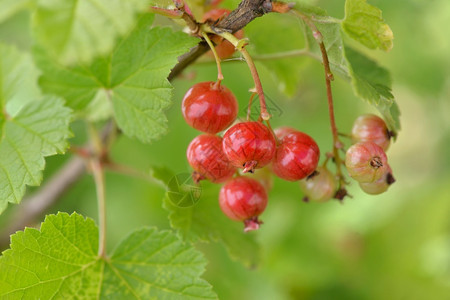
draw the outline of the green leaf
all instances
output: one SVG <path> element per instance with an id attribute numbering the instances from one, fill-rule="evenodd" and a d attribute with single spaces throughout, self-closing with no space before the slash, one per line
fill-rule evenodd
<path id="1" fill-rule="evenodd" d="M 126 34 L 132 27 L 135 21 L 135 15 L 146 8 L 147 0 L 69 0 L 62 1 L 48 0 L 39 0 L 37 4 L 37 8 L 34 15 L 33 26 L 35 36 L 40 44 L 63 64 L 72 64 L 76 62 L 90 62 L 95 56 L 108 53 L 113 47 L 117 37 Z"/>
<path id="2" fill-rule="evenodd" d="M 383 116 L 389 128 L 395 137 L 400 128 L 399 115 L 399 111 L 391 91 L 391 79 L 388 71 L 363 54 L 345 45 L 343 41 L 340 23 L 328 22 L 323 23 L 319 22 L 315 24 L 323 37 L 323 42 L 327 51 L 329 61 L 332 72 L 351 82 L 355 94 L 359 97 L 377 108 Z M 305 35 L 307 40 L 307 48 L 322 62 L 322 55 L 318 44 L 309 28 L 304 24 Z"/>
<path id="3" fill-rule="evenodd" d="M 376 7 L 368 4 L 365 0 L 346 0 L 345 7 L 345 18 L 343 21 L 342 26 L 345 32 L 351 37 L 367 47 L 371 49 L 380 49 L 386 51 L 392 50 L 393 44 L 393 33 L 389 26 L 384 21 L 382 17 L 382 11 Z"/>
<path id="4" fill-rule="evenodd" d="M 379 66 L 378 64 L 361 53 L 347 46 L 345 48 L 345 54 L 350 66 L 349 70 L 352 78 L 352 85 L 356 94 L 361 98 L 367 101 L 378 109 L 382 114 L 389 128 L 395 136 L 400 129 L 399 114 L 399 110 L 397 105 L 391 92 L 391 78 L 389 72 L 385 69 Z"/>
<path id="5" fill-rule="evenodd" d="M 210 285 L 200 277 L 204 270 L 206 262 L 201 253 L 193 248 L 182 243 L 175 235 L 168 231 L 158 231 L 153 228 L 147 228 L 136 231 L 122 241 L 108 259 L 103 259 L 97 256 L 98 246 L 98 230 L 92 219 L 86 219 L 77 214 L 58 213 L 58 215 L 48 215 L 39 230 L 26 228 L 24 232 L 18 232 L 11 237 L 11 249 L 4 251 L 0 259 L 0 298 L 5 299 L 152 299 L 217 299 Z"/>
<path id="6" fill-rule="evenodd" d="M 70 137 L 69 124 L 71 117 L 71 110 L 65 107 L 61 99 L 49 96 L 41 97 L 34 82 L 37 77 L 37 73 L 29 56 L 20 53 L 13 48 L 0 45 L 0 101 L 1 105 L 0 122 L 0 213 L 4 210 L 8 202 L 19 203 L 24 194 L 26 185 L 38 186 L 42 180 L 42 171 L 45 166 L 44 157 L 64 152 L 68 145 L 66 140 Z"/>
<path id="7" fill-rule="evenodd" d="M 34 0 L 0 0 L 0 22 L 2 22 L 15 14 L 23 9 L 24 9 L 33 4 Z"/>
<path id="8" fill-rule="evenodd" d="M 165 197 L 163 207 L 170 212 L 169 217 L 172 228 L 177 229 L 184 240 L 192 242 L 203 241 L 203 242 L 214 241 L 221 241 L 227 249 L 231 257 L 240 261 L 249 266 L 254 266 L 260 261 L 260 248 L 255 238 L 255 233 L 243 233 L 244 227 L 242 223 L 233 221 L 227 218 L 220 209 L 218 201 L 218 189 L 210 184 L 202 188 L 202 196 L 195 205 L 188 207 L 181 207 L 176 205 L 167 194 Z"/>
<path id="9" fill-rule="evenodd" d="M 36 48 L 34 52 L 36 62 L 44 73 L 40 80 L 41 87 L 45 92 L 60 95 L 66 99 L 69 106 L 77 110 L 80 114 L 92 119 L 104 118 L 109 116 L 108 111 L 113 113 L 119 126 L 125 134 L 147 143 L 163 135 L 167 130 L 167 120 L 163 112 L 171 104 L 172 88 L 167 79 L 168 74 L 177 61 L 177 57 L 184 53 L 199 41 L 181 32 L 174 32 L 168 28 L 151 28 L 153 15 L 146 15 L 140 19 L 136 27 L 127 37 L 120 41 L 110 55 L 95 59 L 90 65 L 79 65 L 71 67 L 66 67 L 53 61 L 49 55 L 41 48 Z M 97 115 L 95 107 L 103 107 L 103 114 Z"/>
<path id="10" fill-rule="evenodd" d="M 328 56 L 330 67 L 333 73 L 335 73 L 345 79 L 350 80 L 349 70 L 344 51 L 344 45 L 341 33 L 341 27 L 339 23 L 331 22 L 324 23 L 317 23 L 315 24 L 317 28 L 321 33 L 323 37 L 323 42 Z M 303 23 L 303 26 L 307 43 L 307 47 L 315 56 L 318 60 L 322 61 L 322 54 L 319 45 L 314 37 L 310 28 Z"/>

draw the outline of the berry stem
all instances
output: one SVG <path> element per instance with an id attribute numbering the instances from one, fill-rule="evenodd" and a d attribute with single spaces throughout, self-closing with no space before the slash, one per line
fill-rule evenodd
<path id="1" fill-rule="evenodd" d="M 222 73 L 221 64 L 221 60 L 217 53 L 217 52 L 214 45 L 208 36 L 208 34 L 204 32 L 202 32 L 202 35 L 205 40 L 208 44 L 214 56 L 217 66 L 218 73 L 217 80 L 217 85 L 220 85 L 220 83 L 224 78 Z"/>
<path id="2" fill-rule="evenodd" d="M 253 101 L 254 97 L 257 93 L 256 92 L 252 92 L 251 96 L 250 97 L 248 106 L 247 111 L 247 115 L 246 120 L 249 121 L 250 121 L 251 109 L 251 108 Z"/>
<path id="3" fill-rule="evenodd" d="M 219 28 L 213 28 L 207 24 L 202 24 L 200 29 L 204 32 L 213 33 L 218 35 L 229 41 L 230 43 L 234 45 L 237 50 L 240 51 L 246 62 L 250 70 L 253 80 L 254 80 L 256 92 L 258 93 L 260 104 L 260 112 L 262 120 L 269 120 L 271 116 L 270 115 L 267 110 L 264 93 L 260 79 L 255 65 L 253 60 L 245 48 L 247 44 L 247 40 L 243 39 L 239 39 L 229 32 Z"/>
<path id="4" fill-rule="evenodd" d="M 104 172 L 101 160 L 102 156 L 103 148 L 98 134 L 92 124 L 89 127 L 90 138 L 94 145 L 94 155 L 91 156 L 88 161 L 93 175 L 96 188 L 97 200 L 98 204 L 99 224 L 99 241 L 98 256 L 102 258 L 106 258 L 106 206 L 105 187 L 105 183 Z"/>
<path id="5" fill-rule="evenodd" d="M 326 49 L 323 40 L 323 36 L 314 23 L 311 18 L 304 14 L 296 10 L 291 10 L 294 14 L 301 18 L 310 29 L 312 32 L 313 36 L 318 44 L 321 52 L 322 58 L 322 62 L 324 67 L 325 75 L 325 79 L 327 94 L 328 107 L 331 129 L 333 140 L 333 156 L 336 166 L 336 175 L 339 179 L 339 187 L 338 191 L 344 189 L 345 181 L 342 172 L 342 159 L 340 158 L 339 151 L 343 146 L 342 142 L 339 140 L 339 136 L 337 126 L 336 127 L 334 108 L 332 91 L 331 86 L 331 81 L 335 79 L 331 71 L 328 57 Z"/>

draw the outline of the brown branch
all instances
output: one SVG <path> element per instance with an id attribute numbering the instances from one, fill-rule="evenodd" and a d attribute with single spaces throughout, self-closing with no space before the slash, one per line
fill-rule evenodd
<path id="1" fill-rule="evenodd" d="M 272 11 L 272 5 L 270 0 L 243 0 L 240 4 L 237 9 L 233 10 L 230 14 L 219 22 L 220 23 L 214 25 L 214 27 L 226 30 L 233 33 L 243 28 L 254 19 Z M 208 51 L 209 47 L 206 42 L 200 42 L 197 46 L 193 47 L 191 51 L 179 57 L 179 62 L 172 70 L 168 77 L 169 80 L 172 80 L 178 75 L 188 66 L 197 60 L 203 54 Z"/>

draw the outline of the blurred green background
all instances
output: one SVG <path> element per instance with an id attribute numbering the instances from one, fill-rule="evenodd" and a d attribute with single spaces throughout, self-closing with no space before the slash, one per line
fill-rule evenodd
<path id="1" fill-rule="evenodd" d="M 393 92 L 400 107 L 402 128 L 397 140 L 388 151 L 388 157 L 397 181 L 384 195 L 372 196 L 362 193 L 354 181 L 348 189 L 354 198 L 347 198 L 343 204 L 333 201 L 324 204 L 304 203 L 298 184 L 275 180 L 268 207 L 262 217 L 264 224 L 256 235 L 262 250 L 261 261 L 251 269 L 231 259 L 221 243 L 197 244 L 209 261 L 204 277 L 211 283 L 221 299 L 450 299 L 450 34 L 450 0 L 372 0 L 368 2 L 383 10 L 383 16 L 394 32 L 394 47 L 391 52 L 365 51 L 370 56 L 392 72 Z M 331 141 L 322 66 L 307 56 L 284 61 L 302 64 L 301 73 L 285 75 L 298 77 L 299 82 L 290 98 L 280 92 L 280 84 L 263 65 L 257 63 L 266 94 L 281 111 L 272 121 L 273 126 L 289 125 L 304 131 L 316 139 L 323 153 L 330 150 Z M 186 90 L 195 82 L 215 79 L 216 69 L 214 63 L 202 62 L 187 69 L 182 77 L 174 81 L 174 105 L 167 111 L 170 133 L 149 146 L 121 136 L 113 147 L 112 158 L 141 170 L 163 165 L 178 173 L 190 172 L 185 156 L 186 146 L 199 133 L 185 124 L 180 111 L 181 100 Z M 156 226 L 161 229 L 170 229 L 167 213 L 161 206 L 165 191 L 161 187 L 133 178 L 107 173 L 108 239 L 109 250 L 132 230 L 145 225 Z M 358 99 L 347 82 L 338 77 L 333 83 L 337 124 L 340 131 L 349 133 L 353 120 L 362 113 L 375 112 L 374 108 Z M 302 47 L 301 34 L 296 41 L 291 36 L 293 31 L 302 32 L 296 20 L 286 20 L 286 16 L 273 14 L 256 20 L 248 26 L 249 39 L 270 39 L 270 34 L 291 40 L 294 47 Z M 50 212 L 75 211 L 96 219 L 95 190 L 91 176 L 87 175 Z M 223 63 L 224 82 L 238 97 L 240 104 L 240 117 L 244 116 L 252 80 L 245 64 L 241 62 Z M 29 14 L 23 11 L 0 24 L 0 40 L 12 43 L 25 50 L 31 46 L 28 28 Z M 344 0 L 308 1 L 319 5 L 335 17 L 344 18 Z M 68 157 L 59 156 L 48 158 L 45 178 L 49 177 Z M 85 137 L 85 127 L 80 121 L 72 124 L 75 133 L 74 144 L 81 144 Z M 263 22 L 288 28 L 275 32 L 257 32 Z M 8 212 L 0 217 L 1 227 L 8 221 Z M 273 43 L 270 52 L 286 50 Z M 224 6 L 234 6 L 225 0 Z"/>

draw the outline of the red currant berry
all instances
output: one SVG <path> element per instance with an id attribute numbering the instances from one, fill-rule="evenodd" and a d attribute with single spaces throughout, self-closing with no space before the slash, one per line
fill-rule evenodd
<path id="1" fill-rule="evenodd" d="M 222 85 L 217 84 L 213 82 L 202 82 L 196 84 L 189 89 L 185 95 L 182 102 L 182 113 L 187 123 L 195 129 L 208 133 L 214 134 L 223 130 L 233 123 L 236 118 L 238 111 L 238 105 L 235 97 L 229 89 Z"/>
<path id="2" fill-rule="evenodd" d="M 293 181 L 302 179 L 313 173 L 317 166 L 320 155 L 320 151 L 316 142 L 308 135 L 299 131 L 295 131 L 285 135 L 281 140 L 276 152 L 272 167 L 274 173 L 279 177 L 286 180 Z"/>
<path id="3" fill-rule="evenodd" d="M 356 119 L 353 125 L 352 132 L 352 138 L 356 144 L 356 142 L 373 142 L 380 146 L 385 152 L 388 148 L 390 143 L 390 134 L 386 124 L 383 119 L 375 115 L 371 114 L 367 114 L 361 116 Z"/>
<path id="4" fill-rule="evenodd" d="M 232 177 L 236 170 L 229 162 L 222 149 L 222 138 L 214 135 L 203 134 L 198 136 L 192 140 L 187 149 L 187 156 L 188 162 L 194 170 L 193 179 L 197 182 L 203 179 L 207 179 L 215 183 L 223 182 Z"/>
<path id="5" fill-rule="evenodd" d="M 219 57 L 223 59 L 231 57 L 235 51 L 235 47 L 230 42 L 226 40 L 222 40 L 219 36 L 215 35 L 217 36 L 213 36 L 212 41 L 217 45 L 215 49 Z M 206 22 L 208 20 L 213 22 L 220 20 L 225 17 L 228 16 L 231 11 L 227 9 L 221 8 L 214 8 L 204 14 L 203 19 L 202 17 L 202 22 Z M 235 38 L 241 39 L 245 36 L 243 30 L 238 31 L 234 33 Z M 212 55 L 212 52 L 209 52 L 209 55 Z"/>
<path id="6" fill-rule="evenodd" d="M 336 189 L 336 181 L 334 175 L 327 169 L 323 167 L 318 167 L 316 170 L 317 173 L 304 179 L 299 181 L 300 186 L 305 195 L 304 201 L 308 201 L 325 202 L 331 199 L 335 195 Z"/>
<path id="7" fill-rule="evenodd" d="M 378 180 L 386 173 L 388 164 L 387 163 L 387 156 L 381 147 L 372 142 L 362 142 L 353 145 L 347 150 L 345 164 L 348 172 L 351 177 L 357 181 L 365 183 L 374 182 Z"/>
<path id="8" fill-rule="evenodd" d="M 223 139 L 223 149 L 230 162 L 235 166 L 239 168 L 243 168 L 243 172 L 253 172 L 254 169 L 261 168 L 270 163 L 274 156 L 276 148 L 275 138 L 270 130 L 260 122 L 242 122 L 233 126 L 225 132 Z"/>
<path id="9" fill-rule="evenodd" d="M 247 177 L 238 177 L 229 181 L 220 189 L 219 200 L 220 207 L 226 216 L 233 220 L 240 221 L 244 221 L 245 228 L 244 231 L 257 230 L 262 222 L 258 220 L 258 216 L 264 211 L 267 205 L 268 198 L 267 193 L 263 186 L 256 180 L 248 177 Z"/>
<path id="10" fill-rule="evenodd" d="M 395 179 L 392 174 L 392 171 L 389 165 L 387 167 L 387 172 L 378 180 L 374 182 L 366 183 L 359 183 L 360 188 L 365 192 L 368 194 L 375 195 L 380 194 L 386 191 L 389 187 L 389 186 L 395 182 Z"/>

